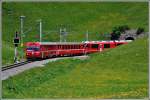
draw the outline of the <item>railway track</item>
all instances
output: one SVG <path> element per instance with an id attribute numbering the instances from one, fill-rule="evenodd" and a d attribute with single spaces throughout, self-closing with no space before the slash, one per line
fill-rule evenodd
<path id="1" fill-rule="evenodd" d="M 2 67 L 2 71 L 3 71 L 17 67 L 27 64 L 32 62 L 34 61 L 23 61 L 25 62 L 21 62 L 9 65 Z"/>

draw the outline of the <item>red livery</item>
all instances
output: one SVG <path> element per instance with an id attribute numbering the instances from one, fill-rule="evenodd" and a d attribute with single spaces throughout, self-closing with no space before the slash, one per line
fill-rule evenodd
<path id="1" fill-rule="evenodd" d="M 127 44 L 129 42 L 127 41 L 88 41 L 84 42 L 27 42 L 26 45 L 26 58 L 29 59 L 33 59 L 38 58 L 40 59 L 53 57 L 60 56 L 69 56 L 80 55 L 92 53 L 96 52 L 100 52 L 104 50 L 105 49 L 110 48 L 114 48 L 119 45 L 123 44 Z"/>

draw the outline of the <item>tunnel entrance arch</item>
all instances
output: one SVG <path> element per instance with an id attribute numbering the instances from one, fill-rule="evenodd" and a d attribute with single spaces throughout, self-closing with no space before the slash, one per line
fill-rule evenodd
<path id="1" fill-rule="evenodd" d="M 129 37 L 125 38 L 125 40 L 134 40 L 134 38 L 132 37 Z"/>

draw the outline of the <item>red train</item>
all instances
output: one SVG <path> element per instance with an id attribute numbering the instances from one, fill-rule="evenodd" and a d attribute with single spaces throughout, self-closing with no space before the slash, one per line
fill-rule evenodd
<path id="1" fill-rule="evenodd" d="M 105 49 L 110 48 L 114 48 L 119 45 L 123 44 L 127 44 L 129 42 L 127 41 L 88 41 L 86 42 L 27 42 L 26 45 L 26 57 L 27 59 L 31 59 L 40 58 L 38 59 L 49 58 L 59 56 L 67 56 L 82 55 L 96 52 L 100 52 L 104 50 Z"/>

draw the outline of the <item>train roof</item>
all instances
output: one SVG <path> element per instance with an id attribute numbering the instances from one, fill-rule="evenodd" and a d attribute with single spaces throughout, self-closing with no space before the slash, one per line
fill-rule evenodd
<path id="1" fill-rule="evenodd" d="M 25 44 L 30 45 L 30 44 L 43 45 L 68 45 L 77 44 L 75 45 L 80 44 L 85 44 L 81 42 L 28 42 Z"/>
<path id="2" fill-rule="evenodd" d="M 114 42 L 112 43 L 117 42 L 132 42 L 129 40 L 121 40 L 117 41 L 119 40 L 111 41 L 113 40 L 110 40 L 106 41 L 89 41 L 75 42 L 27 42 L 26 45 L 34 45 L 32 44 L 37 45 L 72 45 L 72 44 L 76 45 L 88 43 L 101 43 L 99 42 L 103 43 L 105 43 L 109 42 L 107 43 Z"/>
<path id="3" fill-rule="evenodd" d="M 84 44 L 81 42 L 38 42 L 42 45 L 60 45 L 71 44 L 69 45 L 74 44 Z"/>

